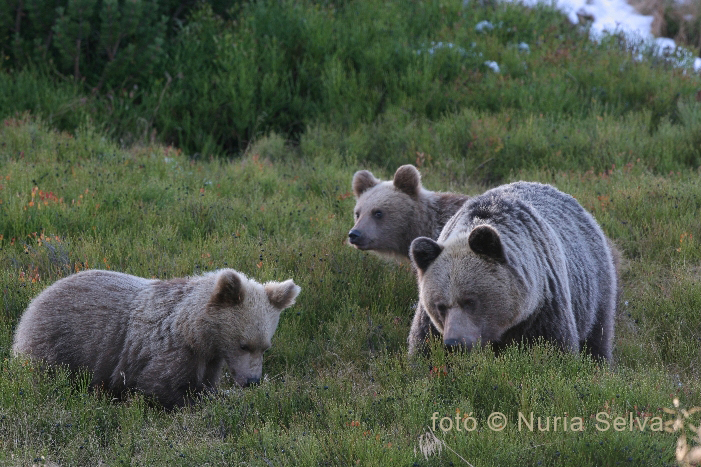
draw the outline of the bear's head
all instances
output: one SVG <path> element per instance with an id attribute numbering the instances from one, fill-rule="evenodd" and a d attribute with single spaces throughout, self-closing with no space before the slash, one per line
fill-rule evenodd
<path id="1" fill-rule="evenodd" d="M 393 181 L 381 181 L 374 177 L 372 173 L 366 170 L 357 171 L 354 175 L 352 184 L 356 202 L 354 211 L 355 224 L 348 234 L 349 243 L 360 250 L 369 250 L 384 254 L 408 257 L 409 247 L 414 237 L 416 219 L 415 212 L 420 203 L 423 190 L 419 171 L 412 165 L 403 165 L 396 170 Z"/>
<path id="2" fill-rule="evenodd" d="M 218 271 L 215 286 L 206 310 L 204 339 L 208 339 L 209 354 L 211 358 L 224 358 L 236 383 L 242 387 L 258 383 L 262 376 L 263 353 L 271 346 L 271 339 L 277 327 L 281 311 L 293 305 L 301 289 L 290 279 L 283 282 L 269 282 L 261 284 L 234 270 L 226 269 Z"/>
<path id="3" fill-rule="evenodd" d="M 496 229 L 489 225 L 478 225 L 468 233 L 462 232 L 449 238 L 441 244 L 426 237 L 419 237 L 412 242 L 410 253 L 418 272 L 419 299 L 434 325 L 442 335 L 444 344 L 447 348 L 459 348 L 470 349 L 479 341 L 483 345 L 500 342 L 505 332 L 520 322 L 523 296 L 519 283 L 510 268 L 509 261 L 500 236 Z"/>

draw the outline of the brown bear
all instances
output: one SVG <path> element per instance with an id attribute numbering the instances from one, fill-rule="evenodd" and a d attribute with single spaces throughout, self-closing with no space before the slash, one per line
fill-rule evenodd
<path id="1" fill-rule="evenodd" d="M 376 179 L 371 172 L 364 170 L 356 172 L 353 177 L 352 186 L 356 201 L 354 212 L 355 224 L 348 234 L 349 243 L 360 250 L 369 250 L 385 256 L 401 259 L 409 259 L 409 248 L 413 239 L 422 236 L 437 239 L 444 225 L 469 197 L 465 195 L 450 193 L 429 191 L 422 187 L 420 172 L 412 165 L 403 165 L 396 170 L 393 181 L 383 181 Z"/>
<path id="2" fill-rule="evenodd" d="M 497 350 L 511 343 L 544 338 L 569 351 L 585 350 L 597 360 L 611 360 L 618 285 L 617 274 L 617 254 L 593 217 L 572 197 L 550 186 L 536 183 L 518 182 L 495 188 L 469 200 L 445 226 L 437 241 L 424 237 L 415 239 L 411 246 L 411 256 L 418 272 L 420 306 L 416 313 L 425 313 L 442 336 L 445 347 L 469 349 L 479 341 L 483 345 L 489 342 Z M 425 324 L 426 317 L 416 317 L 410 336 L 410 352 L 415 351 L 429 331 Z"/>
<path id="3" fill-rule="evenodd" d="M 396 171 L 392 181 L 383 181 L 376 179 L 372 173 L 366 170 L 357 171 L 353 177 L 352 186 L 356 201 L 354 212 L 355 224 L 348 234 L 349 243 L 358 249 L 371 251 L 385 257 L 402 260 L 409 260 L 409 247 L 414 239 L 422 236 L 437 239 L 444 225 L 465 202 L 469 196 L 447 192 L 434 192 L 423 188 L 419 171 L 412 165 L 402 165 Z M 419 303 L 411 328 L 423 330 L 422 340 L 431 335 L 440 335 L 428 318 L 427 314 L 420 311 Z M 414 342 L 409 338 L 409 345 L 413 352 Z"/>
<path id="4" fill-rule="evenodd" d="M 261 284 L 232 269 L 223 269 L 199 276 L 166 280 L 146 279 L 113 271 L 89 270 L 61 279 L 42 292 L 31 302 L 19 321 L 14 340 L 13 351 L 15 355 L 26 355 L 53 365 L 66 364 L 71 370 L 86 369 L 92 372 L 91 386 L 103 387 L 119 397 L 127 390 L 136 390 L 154 398 L 167 409 L 191 403 L 191 397 L 206 390 L 214 391 L 225 363 L 237 384 L 243 387 L 261 381 L 263 352 L 269 348 L 282 310 L 292 305 L 301 289 L 291 280 Z"/>

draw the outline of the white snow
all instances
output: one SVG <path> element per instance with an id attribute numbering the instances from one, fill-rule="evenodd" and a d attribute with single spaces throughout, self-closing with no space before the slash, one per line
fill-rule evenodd
<path id="1" fill-rule="evenodd" d="M 614 33 L 621 32 L 631 39 L 645 42 L 649 44 L 661 55 L 668 55 L 673 54 L 684 58 L 690 53 L 685 50 L 677 50 L 676 45 L 673 40 L 666 38 L 655 38 L 650 31 L 654 17 L 640 14 L 624 0 L 552 0 L 552 2 L 544 0 L 520 0 L 525 6 L 534 6 L 540 2 L 551 4 L 567 15 L 572 23 L 577 24 L 581 21 L 593 20 L 590 30 L 595 39 L 602 36 L 606 32 Z M 694 58 L 694 71 L 701 71 L 701 58 Z"/>
<path id="2" fill-rule="evenodd" d="M 497 62 L 493 61 L 487 61 L 483 63 L 486 66 L 496 73 L 500 73 L 500 68 Z"/>
<path id="3" fill-rule="evenodd" d="M 481 33 L 490 30 L 494 29 L 494 25 L 490 22 L 486 20 L 485 20 L 478 22 L 475 27 L 476 31 Z"/>

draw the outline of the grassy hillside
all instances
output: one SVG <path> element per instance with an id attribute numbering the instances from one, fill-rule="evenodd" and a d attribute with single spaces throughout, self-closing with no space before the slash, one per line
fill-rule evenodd
<path id="1" fill-rule="evenodd" d="M 640 430 L 618 432 L 593 418 L 600 413 L 621 416 L 671 417 L 659 410 L 678 396 L 687 407 L 699 402 L 699 310 L 701 291 L 698 281 L 700 181 L 696 170 L 661 177 L 633 163 L 607 172 L 535 171 L 515 173 L 512 178 L 550 182 L 577 197 L 592 212 L 625 253 L 624 293 L 618 319 L 614 367 L 600 367 L 579 356 L 563 355 L 544 346 L 520 351 L 516 348 L 497 358 L 485 352 L 449 357 L 436 348 L 430 360 L 407 361 L 405 342 L 417 293 L 410 270 L 356 251 L 343 244 L 352 220 L 351 176 L 355 167 L 339 162 L 321 162 L 321 154 L 310 151 L 286 161 L 287 148 L 277 138 L 264 138 L 244 157 L 230 161 L 194 161 L 173 148 L 153 146 L 121 150 L 92 133 L 58 134 L 33 121 L 6 121 L 2 131 L 2 282 L 0 417 L 2 464 L 26 464 L 42 458 L 62 464 L 195 464 L 249 461 L 259 464 L 292 464 L 439 465 L 462 462 L 448 450 L 427 459 L 413 454 L 435 411 L 442 417 L 473 413 L 481 429 L 470 433 L 437 433 L 451 448 L 475 465 L 513 465 L 527 458 L 527 465 L 607 465 L 630 459 L 637 465 L 673 464 L 676 435 Z M 127 403 L 113 403 L 10 356 L 12 327 L 31 298 L 58 278 L 83 268 L 107 268 L 148 277 L 171 277 L 195 274 L 222 267 L 233 267 L 260 280 L 294 278 L 303 290 L 297 305 L 284 313 L 265 363 L 266 380 L 260 387 L 227 392 L 194 408 L 170 415 L 147 406 L 138 395 Z M 583 417 L 585 432 L 517 430 L 518 412 L 544 417 Z M 453 172 L 437 166 L 423 169 L 425 185 L 478 194 L 484 187 L 454 180 Z M 487 417 L 498 410 L 513 421 L 502 433 L 486 429 Z"/>
<path id="2" fill-rule="evenodd" d="M 675 397 L 683 409 L 701 404 L 701 217 L 701 105 L 695 98 L 701 78 L 661 63 L 634 60 L 629 47 L 614 37 L 597 45 L 555 12 L 508 5 L 462 6 L 462 2 L 413 2 L 404 10 L 399 3 L 347 2 L 335 6 L 300 2 L 258 2 L 221 17 L 202 9 L 189 23 L 187 47 L 215 46 L 222 37 L 255 27 L 256 46 L 269 53 L 279 47 L 301 54 L 277 63 L 301 84 L 303 66 L 311 87 L 291 100 L 309 106 L 309 116 L 289 124 L 294 108 L 275 109 L 278 98 L 256 103 L 247 136 L 239 140 L 229 119 L 240 94 L 205 85 L 201 75 L 156 89 L 149 108 L 147 90 L 110 98 L 27 68 L 0 75 L 4 118 L 0 135 L 0 465 L 399 465 L 435 466 L 574 465 L 678 465 L 674 450 L 683 432 L 692 446 L 692 431 L 664 432 Z M 403 162 L 419 165 L 427 189 L 477 194 L 498 183 L 522 179 L 551 183 L 576 197 L 624 252 L 623 291 L 618 311 L 613 365 L 600 366 L 579 355 L 564 355 L 544 343 L 528 349 L 513 348 L 496 357 L 486 350 L 448 356 L 437 343 L 430 358 L 407 359 L 406 340 L 418 291 L 410 269 L 352 249 L 344 241 L 353 221 L 352 174 L 362 167 L 385 179 Z M 72 383 L 65 373 L 49 374 L 23 359 L 10 358 L 13 328 L 30 299 L 59 278 L 86 268 L 111 269 L 146 277 L 167 278 L 196 274 L 229 266 L 261 281 L 292 278 L 303 288 L 296 305 L 284 312 L 265 363 L 263 384 L 241 391 L 225 378 L 222 392 L 196 406 L 169 413 L 148 405 L 138 393 L 123 403 L 86 390 L 85 377 Z M 218 79 L 241 80 L 242 70 L 218 69 Z M 504 430 L 489 425 L 497 411 L 508 417 Z M 479 34 L 474 26 L 485 18 L 496 28 Z M 454 53 L 457 46 L 470 51 L 472 41 L 482 57 Z M 188 66 L 184 55 L 173 55 L 169 67 Z M 498 75 L 484 66 L 486 59 L 500 63 Z M 254 68 L 267 77 L 265 59 Z M 183 131 L 176 136 L 167 128 L 178 123 Z M 429 441 L 431 428 L 444 444 Z M 260 17 L 276 27 L 261 29 Z M 241 64 L 228 55 L 223 64 Z M 698 425 L 699 413 L 686 420 Z"/>
<path id="3" fill-rule="evenodd" d="M 614 35 L 592 44 L 586 30 L 573 25 L 561 14 L 549 8 L 526 9 L 512 3 L 447 1 L 325 2 L 287 0 L 244 2 L 218 15 L 205 3 L 189 15 L 161 46 L 156 60 L 149 46 L 127 66 L 105 66 L 104 70 L 67 75 L 70 68 L 16 50 L 17 42 L 8 42 L 16 57 L 0 66 L 0 118 L 31 110 L 53 126 L 71 132 L 89 122 L 102 133 L 123 144 L 163 141 L 194 155 L 235 155 L 272 131 L 298 144 L 313 129 L 340 133 L 341 141 L 333 141 L 333 150 L 345 156 L 391 168 L 419 150 L 436 158 L 465 160 L 467 174 L 479 169 L 481 175 L 494 180 L 505 178 L 511 169 L 546 164 L 560 168 L 587 168 L 595 161 L 597 170 L 629 162 L 631 150 L 655 171 L 668 171 L 701 164 L 699 132 L 685 130 L 698 126 L 698 110 L 684 107 L 698 92 L 698 76 L 672 66 L 639 46 Z M 101 63 L 97 58 L 81 57 L 83 68 Z M 169 9 L 173 0 L 149 0 Z M 611 135 L 628 132 L 626 138 L 613 142 Z M 24 19 L 32 16 L 8 12 Z M 97 0 L 81 0 L 86 5 Z"/>

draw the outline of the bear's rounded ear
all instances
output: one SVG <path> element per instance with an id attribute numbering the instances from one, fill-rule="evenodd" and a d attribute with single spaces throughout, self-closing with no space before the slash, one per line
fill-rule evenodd
<path id="1" fill-rule="evenodd" d="M 210 303 L 214 305 L 239 305 L 243 300 L 244 296 L 244 292 L 241 279 L 237 273 L 232 270 L 223 270 L 218 276 L 214 291 L 211 298 Z"/>
<path id="2" fill-rule="evenodd" d="M 483 255 L 500 262 L 505 262 L 506 258 L 500 236 L 496 229 L 488 225 L 481 225 L 474 228 L 470 233 L 468 239 L 468 243 L 472 251 L 478 254 Z"/>
<path id="3" fill-rule="evenodd" d="M 264 286 L 265 291 L 271 304 L 275 307 L 281 310 L 289 307 L 294 304 L 296 298 L 302 289 L 294 283 L 292 279 L 289 279 L 283 282 L 267 282 Z"/>
<path id="4" fill-rule="evenodd" d="M 427 237 L 418 237 L 412 241 L 410 248 L 410 258 L 421 272 L 424 273 L 427 269 L 435 260 L 439 256 L 443 249 L 443 247 L 433 240 Z"/>
<path id="5" fill-rule="evenodd" d="M 352 186 L 354 194 L 356 198 L 360 197 L 364 192 L 380 183 L 380 180 L 376 179 L 372 173 L 366 170 L 362 170 L 356 172 L 353 177 Z"/>
<path id="6" fill-rule="evenodd" d="M 393 183 L 396 188 L 412 197 L 416 197 L 420 191 L 421 187 L 421 177 L 419 171 L 412 164 L 408 164 L 399 167 L 395 173 Z"/>

